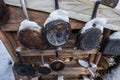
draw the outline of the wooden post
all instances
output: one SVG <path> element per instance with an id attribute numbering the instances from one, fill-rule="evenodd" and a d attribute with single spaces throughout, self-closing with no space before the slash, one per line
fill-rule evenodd
<path id="1" fill-rule="evenodd" d="M 18 60 L 17 59 L 17 57 L 15 55 L 15 50 L 14 50 L 12 45 L 11 47 L 11 44 L 7 38 L 4 34 L 5 33 L 0 30 L 0 38 L 3 42 L 7 49 L 14 61 Z"/>

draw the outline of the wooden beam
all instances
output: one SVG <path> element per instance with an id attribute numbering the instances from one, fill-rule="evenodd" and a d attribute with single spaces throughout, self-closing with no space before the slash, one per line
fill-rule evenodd
<path id="1" fill-rule="evenodd" d="M 15 55 L 15 51 L 13 47 L 10 42 L 5 35 L 4 32 L 3 33 L 0 29 L 0 38 L 3 42 L 7 49 L 14 61 L 18 60 L 17 59 Z"/>
<path id="2" fill-rule="evenodd" d="M 62 52 L 59 53 L 60 56 L 76 56 L 76 57 L 81 55 L 90 54 L 96 54 L 97 50 L 98 49 L 95 49 L 88 51 L 75 50 L 71 49 L 63 49 Z M 21 55 L 24 56 L 40 56 L 41 55 L 41 51 L 35 50 L 24 50 L 26 51 L 22 51 Z M 55 50 L 51 49 L 53 50 L 44 50 L 42 51 L 45 56 L 51 55 L 55 55 Z"/>

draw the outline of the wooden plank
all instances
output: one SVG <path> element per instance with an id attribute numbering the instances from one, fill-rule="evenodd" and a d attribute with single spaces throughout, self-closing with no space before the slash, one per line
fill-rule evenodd
<path id="1" fill-rule="evenodd" d="M 65 65 L 66 69 L 68 67 L 83 67 L 80 65 L 79 64 L 77 61 L 78 60 L 73 60 L 71 61 L 63 61 Z M 41 62 L 41 58 L 39 61 L 36 61 L 34 62 L 30 60 L 29 62 L 30 62 L 35 65 L 38 66 L 42 64 Z M 47 61 L 46 60 L 44 57 L 45 63 L 49 64 L 53 63 L 51 62 L 55 60 L 55 59 Z"/>
<path id="2" fill-rule="evenodd" d="M 40 75 L 34 77 L 34 78 L 37 77 L 39 78 L 40 77 L 42 78 L 39 80 L 56 80 L 58 76 L 64 76 L 64 80 L 83 80 L 82 76 L 84 75 L 72 76 L 67 76 L 56 74 L 58 75 L 51 75 L 53 76 L 46 75 L 42 75 L 38 76 Z M 85 75 L 83 76 L 88 76 L 89 78 L 89 75 Z"/>
<path id="3" fill-rule="evenodd" d="M 16 23 L 13 24 L 11 23 L 12 24 L 9 23 L 3 26 L 1 26 L 2 31 L 17 31 L 18 29 L 19 23 L 14 24 Z"/>
<path id="4" fill-rule="evenodd" d="M 17 59 L 15 55 L 15 49 L 14 51 L 13 47 L 10 42 L 1 30 L 0 31 L 0 38 L 3 42 L 8 50 L 8 51 L 12 57 L 15 62 Z"/>
<path id="5" fill-rule="evenodd" d="M 61 0 L 59 1 L 60 7 L 60 8 L 65 10 L 67 11 L 70 18 L 76 19 L 81 21 L 88 22 L 90 20 L 92 12 L 94 6 L 93 2 L 91 2 L 87 0 Z M 116 10 L 106 6 L 100 5 L 98 10 L 97 17 L 100 17 L 107 18 L 108 21 L 106 25 L 105 24 L 105 28 L 111 29 L 114 30 L 120 30 L 120 22 L 119 24 L 120 20 L 120 11 Z M 40 0 L 42 1 L 36 0 L 37 1 L 30 0 L 26 0 L 27 7 L 31 9 L 43 11 L 48 12 L 52 12 L 54 9 L 54 0 Z M 10 5 L 21 6 L 20 3 L 20 1 L 6 0 L 5 1 L 6 3 Z M 112 13 L 112 17 L 111 15 Z"/>
<path id="6" fill-rule="evenodd" d="M 7 32 L 3 33 L 5 34 L 7 38 L 11 43 L 12 47 L 13 45 L 14 50 L 18 47 L 14 38 L 12 34 L 13 33 Z"/>
<path id="7" fill-rule="evenodd" d="M 83 75 L 90 74 L 87 68 L 81 67 L 68 67 L 66 68 L 65 66 L 64 70 L 58 72 L 52 71 L 48 76 L 58 75 L 56 74 L 62 75 L 66 77 L 77 76 Z M 92 67 L 89 69 L 93 70 L 96 69 L 101 70 L 103 68 L 100 67 L 96 68 Z"/>
<path id="8" fill-rule="evenodd" d="M 101 45 L 107 38 L 108 38 L 111 33 L 112 30 L 106 29 L 104 29 L 103 37 Z"/>
<path id="9" fill-rule="evenodd" d="M 81 55 L 79 56 L 75 57 L 77 56 L 59 56 L 60 60 L 62 60 L 69 66 L 71 66 L 77 63 L 78 62 L 71 61 L 67 61 L 70 60 L 72 57 L 74 61 L 75 60 L 83 58 L 88 58 L 88 55 Z M 30 60 L 29 61 L 28 56 L 22 56 L 25 62 L 26 61 L 34 63 L 38 62 L 40 65 L 41 61 L 41 56 L 30 56 Z M 57 58 L 56 57 L 55 55 L 46 56 L 45 54 L 44 57 L 46 63 L 50 63 Z M 75 66 L 79 66 L 77 65 L 79 64 L 75 65 Z"/>
<path id="10" fill-rule="evenodd" d="M 74 76 L 72 75 L 76 76 L 82 74 L 89 74 L 88 70 L 86 68 L 82 67 L 73 67 L 69 68 L 66 68 L 62 71 L 59 72 L 60 75 L 69 76 Z M 57 72 L 53 72 L 48 75 L 53 75 L 57 74 Z"/>
<path id="11" fill-rule="evenodd" d="M 102 54 L 103 53 L 98 52 L 96 55 L 95 59 L 95 63 L 97 66 L 101 58 Z"/>
<path id="12" fill-rule="evenodd" d="M 64 56 L 68 56 L 66 55 L 71 56 L 79 56 L 83 54 L 83 55 L 88 54 L 96 54 L 97 50 L 98 49 L 95 49 L 88 51 L 75 50 L 71 49 L 63 49 L 62 52 L 59 53 L 59 55 Z M 21 55 L 24 56 L 40 56 L 41 55 L 41 51 L 35 50 L 25 50 L 27 51 L 22 51 Z M 55 50 L 44 50 L 42 51 L 45 56 L 51 55 L 55 55 Z"/>

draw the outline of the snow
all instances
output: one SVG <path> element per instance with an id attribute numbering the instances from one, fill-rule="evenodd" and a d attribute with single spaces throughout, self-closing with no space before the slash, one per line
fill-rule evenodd
<path id="1" fill-rule="evenodd" d="M 0 80 L 15 80 L 14 74 L 12 69 L 14 62 L 12 58 L 6 48 L 2 41 L 0 39 L 0 50 L 1 48 L 0 53 Z M 9 63 L 11 60 L 12 64 L 10 66 Z"/>
<path id="2" fill-rule="evenodd" d="M 101 1 L 102 0 L 89 0 L 93 2 Z"/>
<path id="3" fill-rule="evenodd" d="M 96 67 L 98 66 L 94 63 L 90 62 L 90 63 L 92 67 Z"/>
<path id="4" fill-rule="evenodd" d="M 21 52 L 22 48 L 21 50 L 21 47 L 20 47 L 16 48 L 17 53 L 18 52 Z"/>
<path id="5" fill-rule="evenodd" d="M 43 63 L 45 64 L 41 65 L 49 68 L 49 64 L 45 63 Z"/>
<path id="6" fill-rule="evenodd" d="M 38 80 L 39 76 L 35 77 L 33 77 L 32 80 Z"/>
<path id="7" fill-rule="evenodd" d="M 64 76 L 59 76 L 58 75 L 57 80 L 64 80 Z"/>
<path id="8" fill-rule="evenodd" d="M 44 26 L 48 23 L 52 21 L 58 20 L 62 20 L 69 23 L 69 19 L 68 14 L 65 10 L 59 9 L 54 11 L 53 11 L 46 20 L 44 24 Z"/>
<path id="9" fill-rule="evenodd" d="M 90 78 L 83 76 L 83 80 L 90 80 Z"/>
<path id="10" fill-rule="evenodd" d="M 26 19 L 24 20 L 20 23 L 19 30 L 19 31 L 25 28 L 36 28 L 40 29 L 43 28 L 36 23 L 37 22 L 30 21 Z"/>
<path id="11" fill-rule="evenodd" d="M 103 78 L 103 80 L 120 80 L 120 64 L 119 66 L 111 71 L 111 73 L 105 74 Z"/>
<path id="12" fill-rule="evenodd" d="M 78 59 L 78 63 L 82 66 L 85 67 L 89 67 L 89 65 L 87 61 L 80 59 Z"/>
<path id="13" fill-rule="evenodd" d="M 96 27 L 94 27 L 100 29 L 103 34 L 103 29 L 105 24 L 107 23 L 107 19 L 105 18 L 95 18 L 86 23 L 84 27 L 82 28 L 81 33 L 84 33 L 87 29 L 92 28 L 93 28 L 93 24 L 96 24 Z"/>
<path id="14" fill-rule="evenodd" d="M 116 32 L 115 32 L 112 34 L 111 34 L 109 38 L 112 39 L 120 39 L 120 32 L 118 31 Z"/>

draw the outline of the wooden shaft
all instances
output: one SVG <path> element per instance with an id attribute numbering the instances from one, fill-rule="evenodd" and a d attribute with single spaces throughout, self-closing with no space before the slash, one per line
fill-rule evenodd
<path id="1" fill-rule="evenodd" d="M 55 10 L 59 9 L 59 7 L 58 0 L 55 0 Z"/>
<path id="2" fill-rule="evenodd" d="M 93 11 L 91 19 L 96 18 L 97 11 L 100 3 L 100 1 L 96 1 Z"/>
<path id="3" fill-rule="evenodd" d="M 28 21 L 29 19 L 29 18 L 26 7 L 25 2 L 24 0 L 20 0 L 23 10 L 25 16 Z"/>

